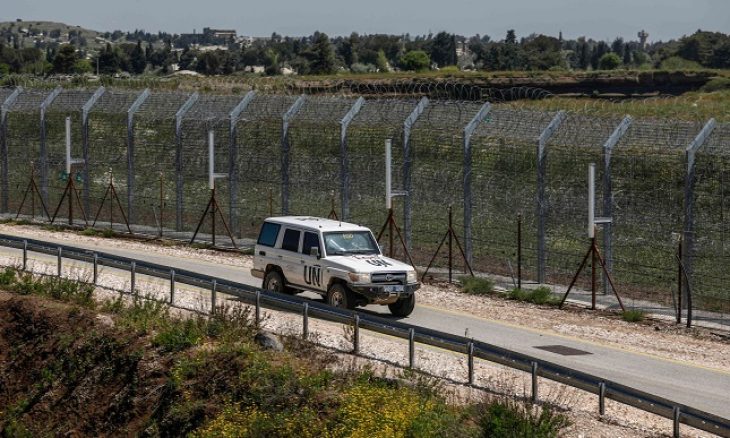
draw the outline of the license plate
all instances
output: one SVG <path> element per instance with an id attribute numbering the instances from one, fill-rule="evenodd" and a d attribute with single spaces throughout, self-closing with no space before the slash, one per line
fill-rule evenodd
<path id="1" fill-rule="evenodd" d="M 404 287 L 401 285 L 388 285 L 384 286 L 384 291 L 387 292 L 402 292 L 404 291 Z"/>

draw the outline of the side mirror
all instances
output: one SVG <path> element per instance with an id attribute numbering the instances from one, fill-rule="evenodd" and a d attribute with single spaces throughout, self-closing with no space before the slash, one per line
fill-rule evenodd
<path id="1" fill-rule="evenodd" d="M 315 257 L 318 259 L 320 258 L 319 248 L 317 247 L 311 247 L 310 250 L 310 256 Z"/>

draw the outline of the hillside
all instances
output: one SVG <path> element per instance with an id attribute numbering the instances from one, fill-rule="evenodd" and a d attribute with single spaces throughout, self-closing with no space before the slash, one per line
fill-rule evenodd
<path id="1" fill-rule="evenodd" d="M 20 21 L 0 22 L 0 35 L 2 35 L 4 42 L 8 42 L 11 38 L 18 43 L 20 47 L 34 47 L 41 45 L 73 42 L 79 47 L 91 49 L 98 49 L 102 47 L 106 44 L 105 40 L 101 39 L 101 33 L 97 31 L 84 28 L 80 26 L 70 25 L 64 23 L 48 21 L 24 21 Z"/>

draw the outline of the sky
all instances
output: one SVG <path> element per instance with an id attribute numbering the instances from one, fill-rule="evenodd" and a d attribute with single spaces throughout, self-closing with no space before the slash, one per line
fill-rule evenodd
<path id="1" fill-rule="evenodd" d="M 730 0 L 428 0 L 369 0 L 354 2 L 347 0 L 277 0 L 271 1 L 223 0 L 1 0 L 0 21 L 11 21 L 17 18 L 39 21 L 56 21 L 100 31 L 144 29 L 149 32 L 191 33 L 195 30 L 201 32 L 204 27 L 234 29 L 241 35 L 268 36 L 273 32 L 290 36 L 309 35 L 318 30 L 331 36 L 348 35 L 353 31 L 363 34 L 377 33 L 423 35 L 443 31 L 469 36 L 476 34 L 488 35 L 497 40 L 503 39 L 508 29 L 515 29 L 519 38 L 536 32 L 557 37 L 561 30 L 565 38 L 584 36 L 598 40 L 612 40 L 617 37 L 635 40 L 637 32 L 643 29 L 649 33 L 649 41 L 674 39 L 699 30 L 730 32 Z"/>

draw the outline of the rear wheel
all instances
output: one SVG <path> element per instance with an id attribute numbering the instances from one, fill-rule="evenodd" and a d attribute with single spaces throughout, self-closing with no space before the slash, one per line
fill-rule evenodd
<path id="1" fill-rule="evenodd" d="M 353 293 L 345 286 L 339 283 L 334 283 L 328 290 L 326 298 L 327 304 L 332 306 L 351 310 L 356 307 L 356 301 Z"/>
<path id="2" fill-rule="evenodd" d="M 283 276 L 277 271 L 273 270 L 267 273 L 264 279 L 263 284 L 263 289 L 270 291 L 281 293 L 286 293 L 286 288 Z"/>
<path id="3" fill-rule="evenodd" d="M 406 317 L 410 315 L 414 309 L 415 305 L 415 294 L 411 294 L 409 297 L 400 299 L 393 303 L 388 305 L 391 312 L 394 316 L 401 317 Z"/>

